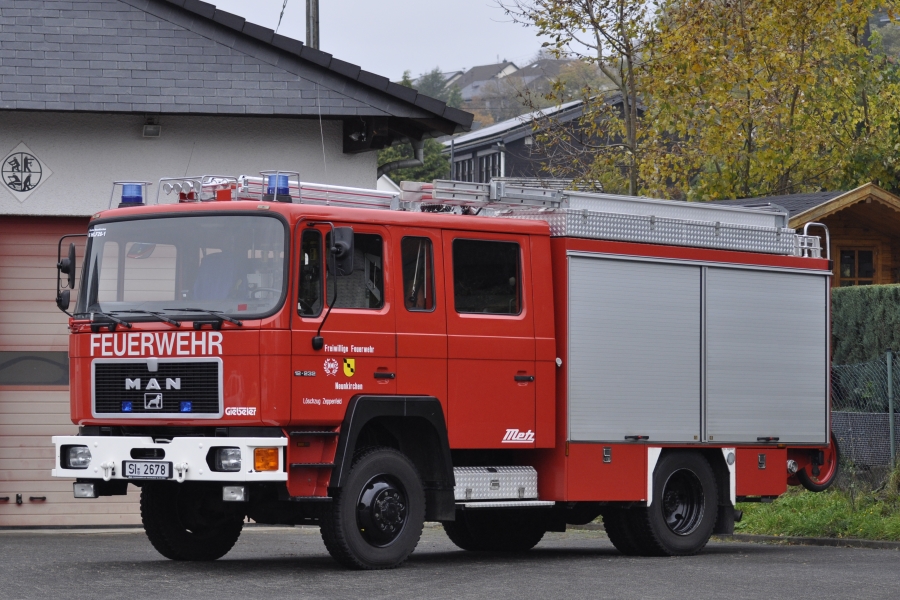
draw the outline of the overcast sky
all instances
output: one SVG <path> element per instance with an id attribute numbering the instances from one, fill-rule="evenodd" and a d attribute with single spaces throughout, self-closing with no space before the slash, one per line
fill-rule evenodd
<path id="1" fill-rule="evenodd" d="M 400 79 L 404 70 L 411 70 L 413 77 L 439 66 L 443 71 L 460 70 L 505 59 L 510 60 L 521 66 L 538 52 L 541 43 L 534 31 L 511 22 L 493 0 L 319 0 L 320 14 L 320 49 L 337 57 L 395 81 Z M 249 21 L 272 29 L 276 27 L 284 0 L 206 0 L 222 9 L 240 15 Z M 289 0 L 278 33 L 305 41 L 305 0 Z"/>

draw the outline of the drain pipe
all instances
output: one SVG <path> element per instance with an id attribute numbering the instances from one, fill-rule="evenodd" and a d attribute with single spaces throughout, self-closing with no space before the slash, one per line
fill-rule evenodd
<path id="1" fill-rule="evenodd" d="M 419 167 L 424 165 L 424 140 L 417 140 L 411 139 L 410 142 L 413 148 L 414 154 L 414 158 L 396 160 L 384 164 L 378 167 L 377 176 L 379 178 L 383 175 L 395 170 L 403 168 Z"/>

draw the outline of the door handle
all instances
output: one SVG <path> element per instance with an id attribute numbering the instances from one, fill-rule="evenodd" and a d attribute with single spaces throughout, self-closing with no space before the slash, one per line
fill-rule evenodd
<path id="1" fill-rule="evenodd" d="M 375 372 L 374 375 L 375 379 L 395 379 L 395 373 L 389 372 Z"/>
<path id="2" fill-rule="evenodd" d="M 516 382 L 533 382 L 536 378 L 532 375 L 515 375 L 514 378 Z"/>

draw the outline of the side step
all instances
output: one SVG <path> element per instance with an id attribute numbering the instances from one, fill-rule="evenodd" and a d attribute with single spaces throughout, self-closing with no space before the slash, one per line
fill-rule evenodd
<path id="1" fill-rule="evenodd" d="M 551 507 L 557 504 L 553 501 L 548 501 L 532 500 L 530 501 L 493 501 L 471 502 L 456 502 L 457 507 L 463 507 L 467 509 L 513 508 L 528 508 Z"/>

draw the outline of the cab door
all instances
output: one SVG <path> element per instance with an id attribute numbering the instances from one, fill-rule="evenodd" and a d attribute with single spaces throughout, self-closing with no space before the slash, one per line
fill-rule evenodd
<path id="1" fill-rule="evenodd" d="M 435 266 L 442 271 L 442 243 L 439 231 L 394 226 L 391 230 L 394 246 L 394 271 L 398 276 L 394 277 L 396 299 L 397 361 L 397 393 L 401 395 L 426 395 L 438 398 L 447 416 L 447 327 L 443 277 L 436 276 Z"/>
<path id="2" fill-rule="evenodd" d="M 530 248 L 528 236 L 476 232 L 444 231 L 443 236 L 448 344 L 448 403 L 450 444 L 455 448 L 533 448 L 535 424 L 535 344 L 533 310 L 531 294 Z"/>
<path id="3" fill-rule="evenodd" d="M 385 228 L 366 224 L 352 224 L 354 235 L 353 269 L 350 275 L 337 277 L 325 267 L 329 259 L 330 225 L 301 228 L 296 260 L 299 281 L 295 295 L 297 302 L 292 322 L 292 424 L 340 424 L 351 397 L 361 394 L 396 394 L 396 341 L 389 232 Z M 312 340 L 320 326 L 324 345 L 320 350 L 313 349 Z M 326 320 L 330 304 L 334 305 Z"/>

